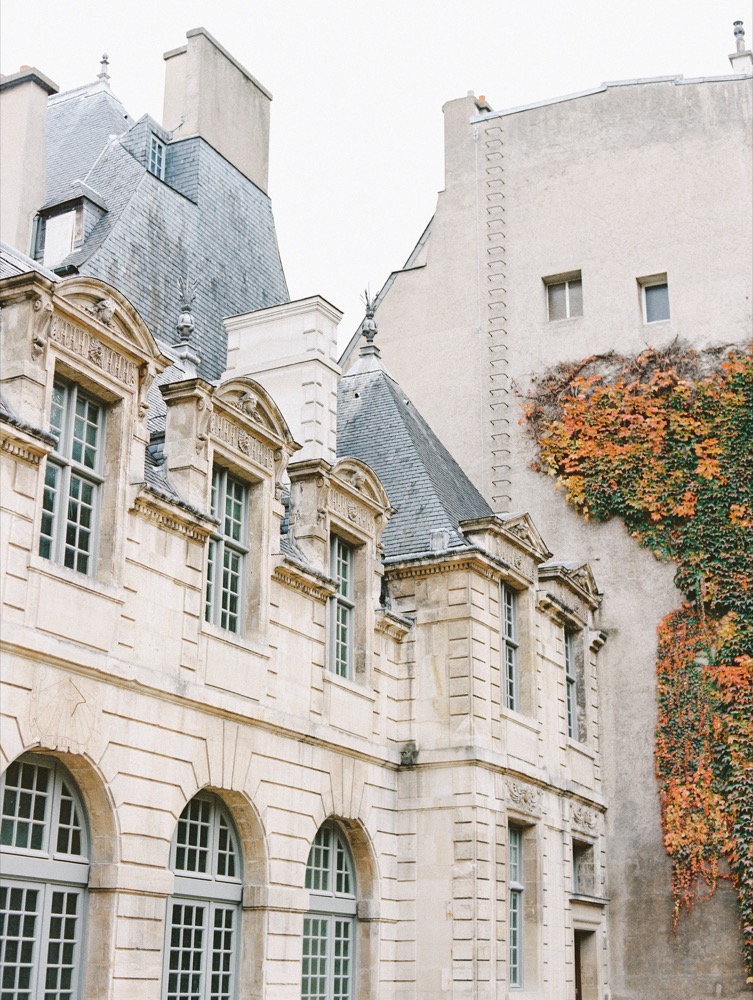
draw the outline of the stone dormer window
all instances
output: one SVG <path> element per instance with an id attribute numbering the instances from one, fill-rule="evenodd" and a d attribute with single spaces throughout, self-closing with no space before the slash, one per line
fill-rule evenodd
<path id="1" fill-rule="evenodd" d="M 215 466 L 212 476 L 211 499 L 211 513 L 219 522 L 217 531 L 210 537 L 208 550 L 205 617 L 207 621 L 231 632 L 239 632 L 242 621 L 241 615 L 246 575 L 246 562 L 248 554 L 248 523 L 249 487 L 220 466 Z"/>
<path id="2" fill-rule="evenodd" d="M 152 133 L 150 140 L 148 168 L 149 172 L 153 174 L 161 180 L 165 179 L 166 145 Z"/>
<path id="3" fill-rule="evenodd" d="M 352 674 L 355 607 L 354 590 L 355 586 L 354 573 L 354 547 L 339 536 L 332 534 L 330 549 L 330 574 L 337 584 L 337 590 L 330 600 L 330 670 L 340 676 L 349 678 Z"/>

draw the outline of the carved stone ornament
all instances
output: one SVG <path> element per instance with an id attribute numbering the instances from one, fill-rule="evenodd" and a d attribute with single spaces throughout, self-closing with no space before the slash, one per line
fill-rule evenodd
<path id="1" fill-rule="evenodd" d="M 258 421 L 259 417 L 257 410 L 259 401 L 257 396 L 249 390 L 241 393 L 235 403 L 237 409 L 251 420 Z"/>
<path id="2" fill-rule="evenodd" d="M 103 353 L 102 344 L 96 339 L 92 338 L 89 343 L 88 352 L 88 360 L 93 364 L 99 367 L 102 367 L 103 361 Z"/>
<path id="3" fill-rule="evenodd" d="M 356 490 L 361 491 L 366 481 L 365 475 L 359 470 L 354 470 L 350 475 L 350 480 Z"/>
<path id="4" fill-rule="evenodd" d="M 571 818 L 571 825 L 575 828 L 577 828 L 586 833 L 595 834 L 597 829 L 598 820 L 598 816 L 595 811 L 584 806 L 576 806 L 572 809 Z"/>
<path id="5" fill-rule="evenodd" d="M 207 445 L 213 409 L 211 401 L 202 397 L 197 400 L 197 408 L 199 415 L 197 430 L 196 449 L 197 454 L 201 453 Z"/>
<path id="6" fill-rule="evenodd" d="M 348 517 L 351 521 L 355 521 L 357 519 L 359 512 L 358 506 L 354 502 L 349 502 L 347 508 Z"/>
<path id="7" fill-rule="evenodd" d="M 156 375 L 156 370 L 152 362 L 141 364 L 139 371 L 140 380 L 139 387 L 139 399 L 138 406 L 140 419 L 145 416 L 149 408 L 148 395 L 151 387 Z"/>
<path id="8" fill-rule="evenodd" d="M 33 703 L 30 720 L 32 729 L 47 748 L 81 753 L 90 743 L 97 719 L 97 713 L 91 708 L 83 692 L 83 686 L 79 680 L 75 682 L 70 678 L 55 680 L 46 686 L 42 677 L 38 694 Z"/>
<path id="9" fill-rule="evenodd" d="M 86 308 L 86 311 L 92 315 L 107 328 L 111 327 L 116 308 L 116 304 L 111 298 L 107 297 L 98 301 L 93 305 Z"/>
<path id="10" fill-rule="evenodd" d="M 531 814 L 539 814 L 541 810 L 542 798 L 542 794 L 541 789 L 529 785 L 512 779 L 507 779 L 508 799 L 521 811 Z"/>
<path id="11" fill-rule="evenodd" d="M 40 296 L 35 296 L 33 301 L 34 319 L 31 346 L 31 356 L 34 361 L 42 354 L 46 345 L 53 312 L 53 306 L 51 301 Z"/>

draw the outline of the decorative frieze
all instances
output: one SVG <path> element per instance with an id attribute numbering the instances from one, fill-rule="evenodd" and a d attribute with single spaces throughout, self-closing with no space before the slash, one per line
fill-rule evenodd
<path id="1" fill-rule="evenodd" d="M 583 805 L 577 805 L 573 807 L 571 814 L 571 827 L 587 834 L 593 836 L 597 833 L 598 823 L 598 814 L 593 810 Z"/>
<path id="2" fill-rule="evenodd" d="M 81 357 L 127 386 L 136 387 L 138 379 L 138 366 L 120 353 L 108 347 L 87 331 L 56 314 L 53 319 L 50 330 L 50 341 L 62 346 L 71 352 Z"/>
<path id="3" fill-rule="evenodd" d="M 337 490 L 330 487 L 328 491 L 327 504 L 330 511 L 336 513 L 372 535 L 375 530 L 375 524 L 373 515 L 353 500 Z"/>
<path id="4" fill-rule="evenodd" d="M 209 430 L 212 436 L 240 452 L 264 468 L 272 470 L 274 465 L 274 453 L 272 449 L 250 434 L 242 426 L 226 416 L 213 411 L 209 421 Z"/>

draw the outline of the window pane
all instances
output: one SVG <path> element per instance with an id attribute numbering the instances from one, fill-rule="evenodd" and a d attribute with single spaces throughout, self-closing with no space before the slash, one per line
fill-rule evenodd
<path id="1" fill-rule="evenodd" d="M 44 1000 L 73 1000 L 72 986 L 74 977 L 80 897 L 77 891 L 54 891 L 52 895 L 50 918 L 48 933 L 47 960 L 45 975 Z"/>
<path id="2" fill-rule="evenodd" d="M 577 317 L 583 315 L 582 280 L 573 280 L 568 282 L 569 317 Z"/>
<path id="3" fill-rule="evenodd" d="M 306 916 L 304 922 L 302 948 L 302 985 L 301 996 L 302 1000 L 327 1000 L 327 952 L 329 920 L 325 918 Z"/>
<path id="4" fill-rule="evenodd" d="M 34 763 L 16 761 L 9 766 L 4 777 L 4 787 L 0 841 L 2 845 L 23 849 L 42 850 L 46 847 L 45 836 L 50 786 L 51 769 Z"/>
<path id="5" fill-rule="evenodd" d="M 317 833 L 310 850 L 307 866 L 305 888 L 325 892 L 329 891 L 330 849 L 332 832 L 328 827 L 322 827 Z"/>
<path id="6" fill-rule="evenodd" d="M 46 267 L 54 267 L 62 261 L 71 251 L 73 247 L 75 218 L 76 214 L 74 210 L 47 219 L 45 223 L 45 238 L 43 258 L 43 262 Z"/>
<path id="7" fill-rule="evenodd" d="M 645 286 L 644 290 L 646 310 L 646 322 L 650 323 L 669 319 L 669 311 L 668 288 L 667 284 L 658 284 L 660 285 Z"/>
<path id="8" fill-rule="evenodd" d="M 202 1000 L 203 968 L 203 949 L 206 906 L 197 904 L 185 904 L 173 903 L 170 927 L 170 946 L 168 966 L 167 1000 Z"/>
<path id="9" fill-rule="evenodd" d="M 41 894 L 39 889 L 3 886 L 0 890 L 0 968 L 2 972 L 2 1000 L 24 1000 L 28 997 L 35 965 Z"/>
<path id="10" fill-rule="evenodd" d="M 555 320 L 567 318 L 566 288 L 564 282 L 560 283 L 547 285 L 548 301 L 548 314 L 550 320 Z"/>
<path id="11" fill-rule="evenodd" d="M 210 987 L 210 1000 L 230 1000 L 233 994 L 234 946 L 234 934 L 235 908 L 227 907 L 217 907 L 214 911 L 212 937 Z"/>

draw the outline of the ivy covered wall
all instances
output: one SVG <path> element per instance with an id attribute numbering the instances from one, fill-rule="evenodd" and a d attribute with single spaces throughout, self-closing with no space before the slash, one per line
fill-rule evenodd
<path id="1" fill-rule="evenodd" d="M 738 893 L 748 981 L 753 983 L 753 347 L 698 353 L 675 345 L 664 351 L 647 350 L 635 357 L 593 356 L 573 365 L 559 365 L 546 374 L 526 402 L 526 418 L 539 446 L 539 469 L 557 478 L 569 501 L 584 518 L 602 521 L 619 515 L 629 533 L 659 559 L 675 561 L 675 581 L 686 600 L 659 624 L 657 659 L 658 720 L 655 755 L 665 846 L 671 858 L 675 921 L 701 895 L 713 892 L 719 877 L 730 878 Z"/>

